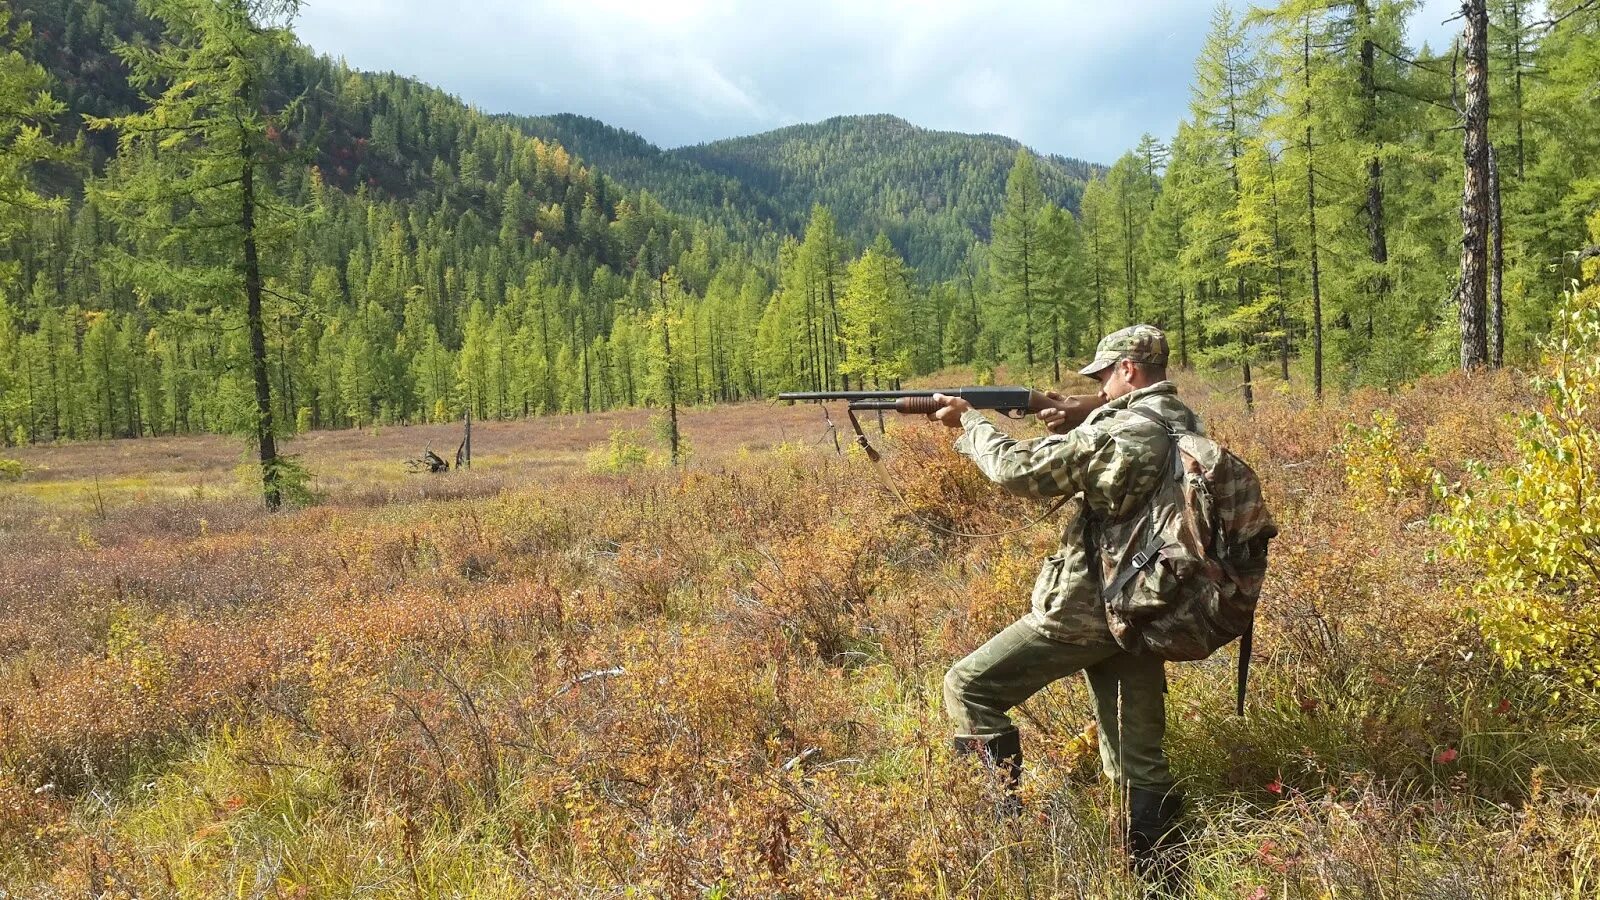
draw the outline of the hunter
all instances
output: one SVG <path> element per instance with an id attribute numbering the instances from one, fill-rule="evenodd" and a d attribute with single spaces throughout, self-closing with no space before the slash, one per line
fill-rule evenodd
<path id="1" fill-rule="evenodd" d="M 1053 682 L 1084 671 L 1094 704 L 1104 774 L 1127 796 L 1126 848 L 1139 874 L 1170 882 L 1181 841 L 1175 825 L 1183 807 L 1163 749 L 1166 684 L 1163 659 L 1121 650 L 1109 630 L 1096 558 L 1096 524 L 1135 515 L 1149 501 L 1165 468 L 1171 439 L 1163 426 L 1145 416 L 1151 412 L 1174 428 L 1199 433 L 1201 424 L 1167 379 L 1168 343 L 1160 329 L 1142 324 L 1116 331 L 1098 343 L 1094 360 L 1079 373 L 1098 379 L 1104 404 L 1076 429 L 1028 440 L 1013 440 L 957 396 L 935 395 L 943 405 L 933 416 L 947 427 L 964 429 L 954 447 L 973 461 L 987 477 L 1012 493 L 1038 498 L 1078 497 L 1076 512 L 1063 528 L 1059 551 L 1045 560 L 1032 590 L 1031 611 L 954 665 L 944 678 L 944 699 L 956 732 L 956 752 L 975 755 L 994 770 L 1007 792 L 1006 807 L 1015 811 L 1023 761 L 1019 732 L 1007 712 Z M 1048 409 L 1037 416 L 1053 432 L 1062 424 L 1060 412 Z"/>

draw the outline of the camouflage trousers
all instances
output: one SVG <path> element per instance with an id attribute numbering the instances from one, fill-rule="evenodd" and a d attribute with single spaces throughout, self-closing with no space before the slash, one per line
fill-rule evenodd
<path id="1" fill-rule="evenodd" d="M 1159 657 L 1129 654 L 1114 644 L 1092 645 L 1068 644 L 1045 637 L 1021 619 L 953 666 L 944 679 L 945 704 L 958 736 L 988 740 L 1017 729 L 1007 713 L 1046 686 L 1081 670 L 1085 673 L 1095 707 L 1102 764 L 1106 776 L 1118 785 L 1163 793 L 1174 785 L 1162 744 L 1165 730 L 1165 664 Z"/>

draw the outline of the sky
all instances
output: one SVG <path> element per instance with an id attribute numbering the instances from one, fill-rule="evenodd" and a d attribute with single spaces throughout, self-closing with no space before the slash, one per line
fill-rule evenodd
<path id="1" fill-rule="evenodd" d="M 307 0 L 295 28 L 304 43 L 360 69 L 393 71 L 437 86 L 488 112 L 583 114 L 632 131 L 665 148 L 698 143 L 847 114 L 889 113 L 933 129 L 1004 134 L 1041 151 L 1108 163 L 1135 145 L 1143 132 L 1169 138 L 1186 112 L 1192 68 L 1213 11 L 1208 0 L 777 0 Z M 1412 42 L 1447 46 L 1459 23 L 1440 24 L 1459 8 L 1459 0 L 1424 0 L 1412 26 Z"/>

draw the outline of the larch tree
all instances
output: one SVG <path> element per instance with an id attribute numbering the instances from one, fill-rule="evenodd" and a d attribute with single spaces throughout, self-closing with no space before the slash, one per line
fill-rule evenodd
<path id="1" fill-rule="evenodd" d="M 1108 333 L 1106 318 L 1107 282 L 1107 264 L 1109 233 L 1112 226 L 1112 201 L 1105 180 L 1097 177 L 1085 186 L 1080 202 L 1081 227 L 1087 271 L 1085 277 L 1090 289 L 1092 320 L 1097 341 Z"/>
<path id="2" fill-rule="evenodd" d="M 1043 265 L 1041 219 L 1045 203 L 1032 155 L 1026 148 L 1019 148 L 1008 176 L 1004 205 L 994 219 L 991 258 L 997 287 L 1004 303 L 1020 317 L 1023 334 L 1024 360 L 1031 374 L 1036 363 L 1034 317 Z"/>
<path id="3" fill-rule="evenodd" d="M 27 24 L 12 28 L 10 8 L 0 8 L 0 241 L 9 240 L 16 230 L 27 223 L 32 213 L 52 206 L 61 207 L 61 201 L 47 199 L 36 190 L 33 177 L 35 168 L 40 163 L 64 159 L 71 150 L 51 140 L 49 128 L 65 109 L 65 105 L 54 99 L 48 91 L 49 77 L 42 67 L 28 59 L 22 52 L 33 36 Z"/>
<path id="4" fill-rule="evenodd" d="M 912 295 L 909 270 L 885 235 L 880 235 L 849 268 L 849 284 L 840 301 L 842 334 L 848 353 L 841 365 L 841 374 L 856 376 L 858 385 L 886 388 L 896 387 L 910 372 Z"/>
<path id="5" fill-rule="evenodd" d="M 36 164 L 63 158 L 66 150 L 51 140 L 47 128 L 65 108 L 47 92 L 48 77 L 41 67 L 29 61 L 21 52 L 32 35 L 27 25 L 11 29 L 9 8 L 0 9 L 0 110 L 4 111 L 0 118 L 0 242 L 8 241 L 34 212 L 60 203 L 39 195 L 32 180 Z M 37 381 L 21 331 L 14 326 L 14 314 L 4 295 L 16 278 L 16 266 L 8 262 L 0 265 L 0 444 L 37 440 Z"/>
<path id="6" fill-rule="evenodd" d="M 242 304 L 254 408 L 244 417 L 259 456 L 263 499 L 269 510 L 280 506 L 291 462 L 279 458 L 263 319 L 263 294 L 274 253 L 292 234 L 301 214 L 279 202 L 272 187 L 276 169 L 289 154 L 281 144 L 283 110 L 268 112 L 270 71 L 278 55 L 295 41 L 288 27 L 298 9 L 298 0 L 144 0 L 144 11 L 166 29 L 157 46 L 126 44 L 117 50 L 130 72 L 130 83 L 144 93 L 147 109 L 112 118 L 90 118 L 89 128 L 116 131 L 119 157 L 106 178 L 92 187 L 95 198 L 130 230 L 147 235 L 160 258 L 127 256 L 124 261 L 136 279 L 151 291 L 200 303 Z"/>
<path id="7" fill-rule="evenodd" d="M 1228 256 L 1239 236 L 1235 211 L 1242 195 L 1241 162 L 1252 139 L 1259 133 L 1265 105 L 1262 63 L 1249 26 L 1238 19 L 1226 4 L 1219 5 L 1197 63 L 1191 102 L 1193 121 L 1192 137 L 1197 164 L 1196 177 L 1185 186 L 1185 215 L 1192 225 L 1185 260 L 1210 278 L 1210 313 L 1227 339 L 1214 345 L 1211 351 L 1240 365 L 1241 389 L 1247 408 L 1254 403 L 1251 366 L 1257 334 L 1252 313 L 1252 261 Z M 1218 283 L 1224 279 L 1232 282 L 1232 292 L 1224 292 Z"/>

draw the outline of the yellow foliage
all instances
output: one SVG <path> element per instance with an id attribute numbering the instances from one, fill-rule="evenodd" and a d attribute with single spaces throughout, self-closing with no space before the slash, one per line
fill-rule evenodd
<path id="1" fill-rule="evenodd" d="M 1389 508 L 1422 494 L 1430 476 L 1426 448 L 1406 437 L 1394 412 L 1385 408 L 1373 412 L 1371 427 L 1349 426 L 1349 440 L 1339 448 L 1343 456 L 1346 486 L 1358 511 L 1368 512 Z"/>
<path id="2" fill-rule="evenodd" d="M 1548 349 L 1549 373 L 1537 382 L 1548 398 L 1544 408 L 1521 418 L 1513 460 L 1502 468 L 1480 470 L 1471 488 L 1453 490 L 1438 525 L 1453 539 L 1448 549 L 1455 557 L 1481 565 L 1484 577 L 1472 588 L 1480 628 L 1508 666 L 1543 673 L 1570 685 L 1591 686 L 1600 681 L 1600 526 L 1600 433 L 1596 416 L 1600 395 L 1600 289 L 1600 285 L 1570 296 L 1560 315 L 1558 335 Z"/>

